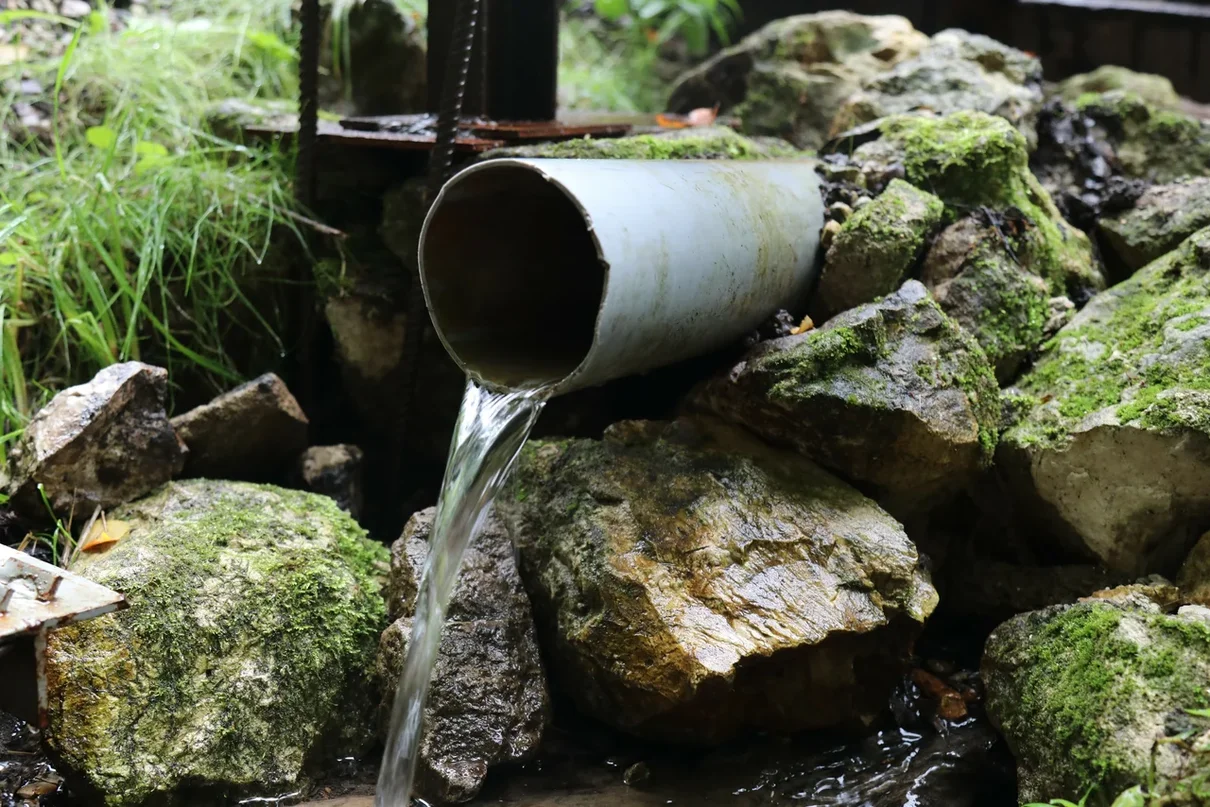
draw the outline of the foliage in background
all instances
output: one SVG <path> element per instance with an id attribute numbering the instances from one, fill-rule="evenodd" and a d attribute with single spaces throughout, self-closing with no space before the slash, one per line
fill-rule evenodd
<path id="1" fill-rule="evenodd" d="M 351 71 L 350 58 L 350 32 L 349 19 L 353 9 L 365 3 L 366 0 L 331 0 L 330 9 L 330 25 L 331 63 L 338 78 L 342 78 L 348 88 Z M 419 27 L 423 28 L 427 13 L 427 0 L 390 0 L 394 5 L 405 16 L 414 20 Z"/>
<path id="2" fill-rule="evenodd" d="M 236 332 L 281 348 L 274 312 L 249 305 L 245 296 L 250 273 L 260 273 L 272 239 L 291 224 L 288 161 L 272 151 L 227 142 L 208 130 L 204 120 L 209 104 L 223 98 L 293 97 L 296 81 L 295 51 L 282 35 L 290 21 L 288 5 L 177 1 L 169 9 L 171 16 L 130 16 L 120 26 L 104 8 L 82 22 L 53 21 L 72 35 L 62 55 L 32 54 L 27 61 L 0 66 L 0 85 L 7 88 L 0 108 L 0 320 L 0 445 L 14 436 L 46 393 L 83 380 L 112 362 L 149 357 L 170 369 L 184 365 L 221 387 L 239 377 L 227 347 Z M 15 101 L 39 103 L 51 113 L 51 132 L 39 139 L 23 137 L 12 106 Z M 36 97 L 16 96 L 20 78 L 42 90 Z"/>
<path id="3" fill-rule="evenodd" d="M 610 22 L 629 21 L 629 26 L 636 35 L 660 45 L 676 37 L 684 40 L 691 55 L 701 58 L 709 52 L 711 33 L 723 44 L 729 43 L 731 26 L 743 15 L 737 0 L 595 0 L 594 7 L 599 17 Z"/>
<path id="4" fill-rule="evenodd" d="M 565 19 L 560 29 L 560 59 L 558 77 L 560 106 L 567 109 L 625 112 L 661 112 L 668 93 L 667 83 L 658 70 L 659 46 L 645 39 L 636 39 L 625 32 L 609 26 L 594 18 L 569 17 Z"/>

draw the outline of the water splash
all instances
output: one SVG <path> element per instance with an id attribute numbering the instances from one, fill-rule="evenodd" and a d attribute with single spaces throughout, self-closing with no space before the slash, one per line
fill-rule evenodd
<path id="1" fill-rule="evenodd" d="M 376 791 L 376 807 L 409 807 L 421 741 L 423 713 L 446 613 L 466 548 L 481 529 L 489 507 L 512 466 L 545 403 L 549 391 L 542 388 L 496 393 L 468 381 L 459 413 L 431 535 L 429 549 L 419 589 L 408 651 L 395 696 L 390 729 Z"/>

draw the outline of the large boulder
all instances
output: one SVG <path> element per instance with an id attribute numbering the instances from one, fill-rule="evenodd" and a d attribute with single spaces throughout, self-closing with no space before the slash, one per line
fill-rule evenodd
<path id="1" fill-rule="evenodd" d="M 900 180 L 893 180 L 882 194 L 860 208 L 845 221 L 829 246 L 816 294 L 820 305 L 828 312 L 835 313 L 866 303 L 896 290 L 916 264 L 929 238 L 941 222 L 944 206 L 936 197 Z"/>
<path id="2" fill-rule="evenodd" d="M 146 494 L 178 474 L 184 465 L 188 451 L 178 439 L 166 414 L 167 370 L 136 362 L 127 362 L 102 369 L 90 382 L 61 391 L 31 419 L 19 444 L 8 454 L 12 476 L 7 487 L 14 506 L 29 517 L 48 517 L 43 497 L 60 517 L 86 519 L 97 506 L 107 509 Z"/>
<path id="3" fill-rule="evenodd" d="M 1210 177 L 1192 177 L 1149 188 L 1139 197 L 1132 208 L 1117 215 L 1103 218 L 1099 221 L 1099 230 L 1105 241 L 1130 272 L 1134 271 L 1170 251 L 1195 232 L 1210 225 Z"/>
<path id="4" fill-rule="evenodd" d="M 468 801 L 477 794 L 490 766 L 527 761 L 537 750 L 550 717 L 550 704 L 529 601 L 520 581 L 511 540 L 494 514 L 489 514 L 482 531 L 468 548 L 447 613 L 425 712 L 417 782 L 420 796 L 443 803 Z M 382 637 L 378 667 L 383 680 L 394 683 L 399 677 L 406 657 L 435 508 L 415 514 L 392 549 L 389 610 L 393 622 Z M 390 716 L 396 692 L 388 687 L 380 714 Z"/>
<path id="5" fill-rule="evenodd" d="M 615 727 L 643 736 L 689 743 L 712 743 L 748 729 L 792 730 L 827 727 L 867 719 L 881 710 L 914 635 L 938 602 L 916 550 L 899 524 L 871 501 L 805 459 L 770 448 L 715 420 L 623 422 L 608 428 L 604 440 L 530 441 L 496 507 L 516 544 L 553 680 L 584 712 Z"/>
<path id="6" fill-rule="evenodd" d="M 836 113 L 848 97 L 860 88 L 863 81 L 920 52 L 929 41 L 925 35 L 915 30 L 906 18 L 895 16 L 862 16 L 841 10 L 783 18 L 770 24 L 685 74 L 676 84 L 668 107 L 682 113 L 698 107 L 720 107 L 741 117 L 745 133 L 783 137 L 801 148 L 816 148 L 826 140 Z"/>
<path id="7" fill-rule="evenodd" d="M 1192 613 L 1168 614 L 1138 596 L 1130 600 L 1095 599 L 1018 616 L 998 628 L 987 642 L 982 668 L 988 714 L 1006 738 L 1018 765 L 1020 803 L 1043 802 L 1058 798 L 1079 801 L 1093 788 L 1105 805 L 1121 792 L 1142 786 L 1160 804 L 1204 804 L 1210 779 L 1210 719 L 1190 712 L 1210 706 L 1210 625 Z M 1140 795 L 1126 804 L 1144 804 Z"/>
<path id="8" fill-rule="evenodd" d="M 1019 391 L 1032 397 L 1033 407 L 1002 439 L 997 461 L 1023 512 L 1032 514 L 1070 550 L 1130 573 L 1161 569 L 1178 561 L 1210 516 L 1210 394 L 1206 389 L 1206 363 L 1210 334 L 1210 228 L 1191 236 L 1182 246 L 1096 298 L 1061 330 L 1032 370 L 1018 382 Z"/>
<path id="9" fill-rule="evenodd" d="M 312 767 L 367 750 L 374 737 L 372 711 L 378 697 L 373 662 L 386 611 L 378 576 L 386 569 L 387 549 L 368 540 L 355 522 L 325 497 L 244 483 L 193 481 L 171 483 L 156 494 L 110 513 L 108 519 L 125 521 L 130 532 L 105 552 L 82 554 L 71 570 L 127 595 L 129 609 L 51 632 L 46 657 L 49 703 L 47 743 L 79 791 L 110 807 L 134 805 L 220 805 L 251 796 L 279 795 L 302 787 Z"/>
<path id="10" fill-rule="evenodd" d="M 337 18 L 331 12 L 336 3 L 326 3 L 322 11 L 325 21 L 320 52 L 322 65 L 319 98 L 323 109 L 346 115 L 391 115 L 426 111 L 427 105 L 425 24 L 392 0 L 362 0 L 345 6 L 345 13 Z"/>
<path id="11" fill-rule="evenodd" d="M 1030 141 L 1034 138 L 1036 115 L 1043 102 L 1041 63 L 1036 57 L 1002 44 L 988 37 L 959 30 L 945 30 L 934 36 L 929 46 L 913 58 L 902 62 L 886 73 L 872 76 L 864 82 L 860 91 L 849 98 L 838 112 L 832 128 L 833 133 L 892 115 L 924 110 L 940 114 L 972 110 L 998 115 L 1008 120 Z"/>
<path id="12" fill-rule="evenodd" d="M 280 481 L 307 444 L 309 421 L 281 378 L 272 373 L 267 373 L 219 396 L 210 402 L 172 419 L 172 426 L 190 450 L 184 471 L 188 476 L 251 481 Z"/>
<path id="13" fill-rule="evenodd" d="M 882 300 L 849 311 L 804 334 L 760 343 L 733 368 L 695 389 L 690 402 L 742 425 L 771 442 L 788 445 L 846 478 L 871 487 L 879 500 L 901 517 L 927 506 L 938 496 L 956 491 L 988 464 L 994 450 L 1000 412 L 998 387 L 984 354 L 969 335 L 943 313 L 918 281 L 907 281 L 900 290 Z"/>
<path id="14" fill-rule="evenodd" d="M 1120 91 L 1132 93 L 1150 105 L 1162 109 L 1179 109 L 1182 105 L 1182 100 L 1169 78 L 1161 75 L 1137 72 L 1117 65 L 1103 65 L 1090 72 L 1073 75 L 1061 81 L 1054 89 L 1054 94 L 1066 102 L 1074 104 L 1087 94 Z"/>

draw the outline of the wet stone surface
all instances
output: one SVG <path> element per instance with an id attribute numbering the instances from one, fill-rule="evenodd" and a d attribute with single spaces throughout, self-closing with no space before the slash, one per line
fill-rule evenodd
<path id="1" fill-rule="evenodd" d="M 44 755 L 40 751 L 37 736 L 26 724 L 4 712 L 0 712 L 0 807 L 53 807 L 70 804 L 69 795 L 65 792 L 61 778 Z"/>

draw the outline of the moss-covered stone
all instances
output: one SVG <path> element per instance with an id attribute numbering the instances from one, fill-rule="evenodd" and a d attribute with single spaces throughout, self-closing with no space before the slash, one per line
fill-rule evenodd
<path id="1" fill-rule="evenodd" d="M 376 700 L 375 655 L 386 612 L 379 579 L 387 564 L 387 549 L 366 539 L 357 524 L 328 498 L 255 484 L 202 481 L 178 482 L 107 517 L 130 523 L 130 533 L 105 553 L 83 554 L 72 570 L 127 595 L 129 610 L 52 632 L 46 656 L 50 706 L 48 744 L 81 789 L 109 807 L 132 805 L 221 805 L 248 795 L 274 795 L 296 789 L 315 765 L 365 751 L 376 729 L 371 714 Z"/>
<path id="2" fill-rule="evenodd" d="M 801 148 L 817 148 L 826 140 L 833 117 L 846 99 L 859 89 L 863 80 L 883 72 L 904 59 L 914 56 L 929 42 L 925 35 L 915 30 L 906 18 L 895 16 L 864 16 L 845 11 L 827 11 L 776 20 L 679 78 L 668 107 L 679 112 L 718 105 L 742 118 L 742 130 L 751 134 L 785 137 Z"/>
<path id="3" fill-rule="evenodd" d="M 1094 259 L 1089 238 L 1066 222 L 1029 168 L 1025 138 L 1005 119 L 979 112 L 960 112 L 942 117 L 905 115 L 889 118 L 880 124 L 881 138 L 856 148 L 851 160 L 873 174 L 885 173 L 889 165 L 900 166 L 907 182 L 938 195 L 946 204 L 949 218 L 953 220 L 984 207 L 1001 221 L 1000 234 L 1022 267 L 1047 281 L 1052 294 L 1084 297 L 1090 289 L 1103 288 L 1104 281 Z"/>
<path id="4" fill-rule="evenodd" d="M 690 402 L 743 425 L 767 439 L 790 446 L 849 479 L 870 486 L 884 505 L 901 518 L 934 503 L 936 498 L 960 488 L 991 460 L 999 424 L 999 390 L 985 355 L 971 337 L 943 313 L 920 283 L 909 280 L 900 290 L 882 300 L 849 311 L 828 321 L 823 328 L 757 345 L 736 367 L 696 389 Z"/>
<path id="5" fill-rule="evenodd" d="M 516 544 L 554 683 L 590 715 L 631 733 L 688 743 L 709 743 L 751 729 L 792 730 L 836 726 L 881 712 L 909 642 L 938 601 L 916 551 L 899 524 L 870 500 L 801 457 L 769 448 L 742 431 L 706 418 L 667 423 L 625 422 L 609 427 L 604 440 L 530 441 L 496 507 Z"/>
<path id="6" fill-rule="evenodd" d="M 843 311 L 895 291 L 917 262 L 926 242 L 941 222 L 945 207 L 939 199 L 900 180 L 893 180 L 883 193 L 849 217 L 832 241 L 828 250 L 817 292 L 820 304 L 829 312 Z"/>
<path id="7" fill-rule="evenodd" d="M 1210 178 L 1193 177 L 1162 185 L 1153 186 L 1141 195 L 1132 209 L 1115 216 L 1099 220 L 1099 229 L 1109 246 L 1130 271 L 1134 271 L 1176 247 L 1189 236 L 1210 224 Z"/>
<path id="8" fill-rule="evenodd" d="M 925 109 L 942 114 L 975 110 L 1004 117 L 1028 139 L 1033 139 L 1036 116 L 1043 102 L 1041 65 L 1037 58 L 988 37 L 959 30 L 945 30 L 934 36 L 929 46 L 916 56 L 899 64 L 887 72 L 869 77 L 863 84 L 861 91 L 851 96 L 838 111 L 831 130 L 833 134 L 891 115 Z"/>
<path id="9" fill-rule="evenodd" d="M 978 216 L 968 216 L 957 221 L 938 236 L 925 259 L 921 279 L 934 295 L 942 309 L 972 334 L 986 353 L 1001 384 L 1010 382 L 1030 354 L 1043 342 L 1050 315 L 1050 294 L 1046 282 L 1020 265 L 995 225 Z"/>
<path id="10" fill-rule="evenodd" d="M 1126 91 L 1103 92 L 1081 95 L 1075 103 L 1077 110 L 1092 119 L 1099 127 L 1098 137 L 1112 148 L 1117 166 L 1125 176 L 1156 182 L 1169 182 L 1187 176 L 1210 176 L 1210 125 L 1182 113 L 1153 107 L 1138 96 Z"/>
<path id="11" fill-rule="evenodd" d="M 769 159 L 801 156 L 799 152 L 787 143 L 771 138 L 754 139 L 743 136 L 726 127 L 719 126 L 705 129 L 684 129 L 616 138 L 591 138 L 497 149 L 483 154 L 483 160 L 505 157 L 544 158 L 668 160 L 675 159 Z"/>
<path id="12" fill-rule="evenodd" d="M 1132 607 L 1109 601 L 1089 601 L 1018 616 L 996 629 L 986 645 L 982 672 L 987 691 L 987 711 L 1009 743 L 1018 764 L 1021 803 L 1063 798 L 1078 802 L 1092 788 L 1092 804 L 1108 804 L 1118 793 L 1140 784 L 1153 794 L 1155 804 L 1205 804 L 1210 797 L 1210 720 L 1185 711 L 1210 706 L 1210 627 L 1202 620 L 1166 615 L 1156 607 Z"/>
<path id="13" fill-rule="evenodd" d="M 1090 72 L 1071 76 L 1060 82 L 1055 89 L 1058 96 L 1067 102 L 1074 103 L 1087 94 L 1120 91 L 1130 92 L 1155 107 L 1162 109 L 1178 109 L 1182 102 L 1171 81 L 1166 76 L 1137 72 L 1117 65 L 1103 65 Z"/>
<path id="14" fill-rule="evenodd" d="M 1210 506 L 1210 275 L 1210 229 L 1204 229 L 1124 282 L 1097 297 L 1057 334 L 1031 372 L 1020 379 L 1019 388 L 1039 401 L 1027 417 L 1004 437 L 1002 460 L 1020 496 L 1041 499 L 1059 530 L 1076 540 L 1075 547 L 1121 569 L 1142 571 L 1153 551 L 1178 552 Z"/>

